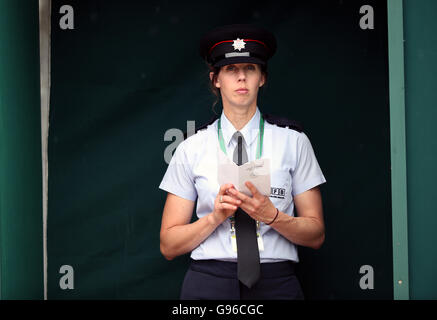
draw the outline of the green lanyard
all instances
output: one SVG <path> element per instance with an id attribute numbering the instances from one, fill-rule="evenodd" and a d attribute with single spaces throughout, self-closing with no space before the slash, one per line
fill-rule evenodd
<path id="1" fill-rule="evenodd" d="M 263 146 L 264 126 L 264 121 L 262 115 L 260 115 L 260 119 L 258 137 L 256 155 L 256 159 L 260 159 L 262 154 Z M 225 154 L 227 154 L 223 137 L 221 126 L 221 116 L 218 120 L 218 138 L 220 146 L 222 150 Z"/>
<path id="2" fill-rule="evenodd" d="M 262 154 L 263 145 L 264 127 L 264 120 L 262 116 L 263 115 L 260 115 L 260 119 L 258 136 L 257 145 L 256 155 L 256 159 L 260 159 Z M 220 146 L 222 150 L 225 154 L 227 154 L 224 140 L 221 127 L 221 116 L 218 120 L 218 138 Z M 232 216 L 228 219 L 230 219 L 231 229 L 231 240 L 236 239 L 235 226 L 235 218 L 236 217 Z M 259 221 L 256 221 L 257 231 L 257 239 L 261 238 L 260 237 L 260 228 Z"/>

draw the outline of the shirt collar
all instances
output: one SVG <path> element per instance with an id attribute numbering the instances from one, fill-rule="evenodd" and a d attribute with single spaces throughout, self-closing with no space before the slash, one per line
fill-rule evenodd
<path id="1" fill-rule="evenodd" d="M 240 130 L 238 130 L 242 133 L 245 142 L 247 146 L 250 146 L 258 136 L 260 117 L 260 112 L 258 106 L 254 115 L 244 127 Z M 233 125 L 222 111 L 221 118 L 221 122 L 222 132 L 225 144 L 228 147 L 231 142 L 231 140 L 235 132 L 237 131 Z"/>

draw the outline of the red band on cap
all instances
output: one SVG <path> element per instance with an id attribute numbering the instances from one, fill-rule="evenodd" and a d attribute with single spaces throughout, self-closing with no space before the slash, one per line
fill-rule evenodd
<path id="1" fill-rule="evenodd" d="M 226 42 L 232 42 L 235 40 L 223 40 L 225 41 L 221 41 L 213 45 L 209 50 L 208 54 L 210 54 L 213 49 L 214 48 L 218 45 Z M 267 45 L 261 41 L 252 39 L 241 39 L 244 41 L 249 41 L 256 42 L 261 44 L 268 49 Z"/>

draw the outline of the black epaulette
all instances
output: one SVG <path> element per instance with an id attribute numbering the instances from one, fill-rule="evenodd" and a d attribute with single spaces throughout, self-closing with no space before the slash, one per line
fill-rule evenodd
<path id="1" fill-rule="evenodd" d="M 295 130 L 299 132 L 303 132 L 303 127 L 299 122 L 285 118 L 272 115 L 268 114 L 263 114 L 263 116 L 264 120 L 271 124 L 275 124 L 280 127 L 287 127 L 291 129 Z"/>
<path id="2" fill-rule="evenodd" d="M 206 128 L 213 123 L 220 117 L 218 116 L 214 116 L 210 121 L 196 128 L 195 129 L 195 133 L 197 133 L 197 132 Z M 184 140 L 187 139 L 187 133 L 185 130 L 184 135 Z"/>

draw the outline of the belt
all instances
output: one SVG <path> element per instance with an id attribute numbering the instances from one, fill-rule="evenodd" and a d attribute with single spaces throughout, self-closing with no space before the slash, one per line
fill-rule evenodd
<path id="1" fill-rule="evenodd" d="M 191 259 L 190 269 L 194 271 L 208 274 L 224 278 L 237 279 L 237 263 L 233 262 L 214 260 L 195 260 Z M 267 279 L 284 277 L 294 275 L 295 273 L 295 262 L 289 261 L 281 261 L 283 262 L 265 263 L 261 263 L 261 278 Z"/>

